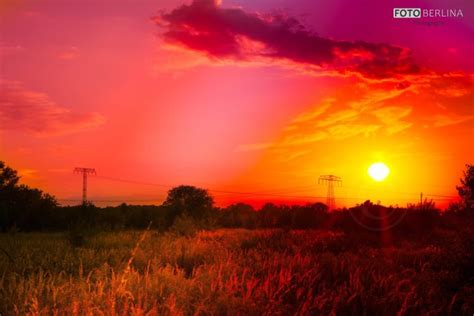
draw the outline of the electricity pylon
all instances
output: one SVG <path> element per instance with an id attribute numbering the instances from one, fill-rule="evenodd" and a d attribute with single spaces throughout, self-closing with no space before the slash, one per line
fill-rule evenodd
<path id="1" fill-rule="evenodd" d="M 95 175 L 96 175 L 96 170 L 93 168 L 89 168 L 77 167 L 74 169 L 74 173 L 81 174 L 83 175 L 83 194 L 82 196 L 83 204 L 86 204 L 87 202 L 87 178 L 88 174 Z"/>
<path id="2" fill-rule="evenodd" d="M 328 207 L 329 210 L 332 210 L 336 208 L 334 190 L 334 185 L 339 186 L 343 185 L 342 184 L 342 180 L 340 177 L 333 175 L 321 175 L 318 180 L 319 185 L 320 184 L 326 184 L 328 188 L 327 193 L 327 199 L 326 203 Z"/>

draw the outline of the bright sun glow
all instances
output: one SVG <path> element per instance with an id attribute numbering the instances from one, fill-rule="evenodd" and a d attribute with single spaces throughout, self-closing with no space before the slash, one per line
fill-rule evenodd
<path id="1" fill-rule="evenodd" d="M 380 162 L 376 162 L 378 163 L 374 163 L 369 167 L 368 172 L 371 178 L 372 177 L 375 181 L 379 182 L 384 180 L 388 175 L 390 171 L 388 167 L 384 163 Z"/>

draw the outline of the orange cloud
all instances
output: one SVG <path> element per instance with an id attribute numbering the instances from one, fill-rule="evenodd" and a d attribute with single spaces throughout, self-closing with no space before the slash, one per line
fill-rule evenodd
<path id="1" fill-rule="evenodd" d="M 472 99 L 472 92 L 469 87 L 471 76 L 464 73 L 452 73 L 442 74 L 432 73 L 425 76 L 416 76 L 406 77 L 403 81 L 395 80 L 370 81 L 358 79 L 339 89 L 329 97 L 322 99 L 320 103 L 293 118 L 282 130 L 281 135 L 277 140 L 251 144 L 241 145 L 247 150 L 269 150 L 282 157 L 292 156 L 293 151 L 297 150 L 297 157 L 307 154 L 312 145 L 329 139 L 335 141 L 359 137 L 368 137 L 376 135 L 384 135 L 392 136 L 418 126 L 425 126 L 440 127 L 464 123 L 474 118 L 469 100 Z M 431 103 L 433 93 L 439 96 L 436 102 Z"/>
<path id="2" fill-rule="evenodd" d="M 352 109 L 344 109 L 346 110 L 341 110 L 337 112 L 332 113 L 328 115 L 324 118 L 316 122 L 316 126 L 319 127 L 325 127 L 333 125 L 337 123 L 345 123 L 350 122 L 356 119 L 358 116 L 360 112 Z"/>
<path id="3" fill-rule="evenodd" d="M 323 103 L 310 111 L 303 113 L 295 118 L 292 123 L 299 123 L 311 121 L 315 120 L 317 118 L 329 109 L 331 106 L 336 100 L 333 98 L 329 98 L 325 100 L 324 99 Z"/>
<path id="4" fill-rule="evenodd" d="M 379 125 L 369 124 L 338 124 L 328 128 L 328 131 L 332 138 L 339 140 L 353 137 L 362 135 L 366 137 L 371 135 L 375 133 L 380 127 Z"/>
<path id="5" fill-rule="evenodd" d="M 453 115 L 449 116 L 450 115 L 437 114 L 439 115 L 435 115 L 432 117 L 433 125 L 436 127 L 441 127 L 458 124 L 462 123 L 467 122 L 474 119 L 474 115 L 462 116 L 457 116 Z"/>
<path id="6" fill-rule="evenodd" d="M 386 131 L 389 135 L 397 133 L 403 130 L 408 128 L 414 124 L 400 119 L 407 117 L 412 111 L 412 107 L 407 107 L 389 106 L 382 108 L 373 111 L 373 113 L 384 125 Z"/>

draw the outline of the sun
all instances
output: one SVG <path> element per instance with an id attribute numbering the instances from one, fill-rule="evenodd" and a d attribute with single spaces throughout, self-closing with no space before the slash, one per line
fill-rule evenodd
<path id="1" fill-rule="evenodd" d="M 372 179 L 373 179 L 378 182 L 384 181 L 383 180 L 389 175 L 390 171 L 390 170 L 387 165 L 382 162 L 376 162 L 371 165 L 368 169 L 368 173 Z"/>

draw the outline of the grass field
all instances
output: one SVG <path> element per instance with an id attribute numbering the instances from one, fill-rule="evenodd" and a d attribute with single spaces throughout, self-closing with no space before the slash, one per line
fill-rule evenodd
<path id="1" fill-rule="evenodd" d="M 203 231 L 189 237 L 151 231 L 100 232 L 87 236 L 80 246 L 74 246 L 68 233 L 21 233 L 0 235 L 0 314 L 5 315 L 117 315 L 199 315 L 203 314 L 220 315 L 352 314 L 357 315 L 417 315 L 423 313 L 434 315 L 471 315 L 473 310 L 474 288 L 466 276 L 471 263 L 466 255 L 471 245 L 457 232 L 444 231 L 430 237 L 430 244 L 421 239 L 399 241 L 395 244 L 382 247 L 365 239 L 334 232 L 321 231 L 220 229 L 213 231 Z"/>

